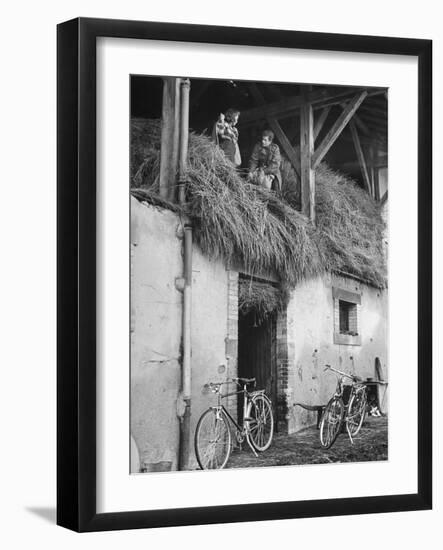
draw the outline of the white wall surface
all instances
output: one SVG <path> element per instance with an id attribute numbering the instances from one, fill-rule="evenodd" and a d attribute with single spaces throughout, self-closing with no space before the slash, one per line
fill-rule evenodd
<path id="1" fill-rule="evenodd" d="M 437 548 L 441 541 L 442 504 L 441 473 L 435 468 L 435 510 L 425 512 L 208 526 L 78 535 L 55 526 L 55 283 L 55 99 L 55 24 L 77 16 L 83 16 L 293 29 L 298 30 L 432 38 L 434 42 L 434 98 L 443 97 L 443 36 L 439 1 L 403 2 L 400 14 L 397 3 L 375 0 L 368 4 L 357 4 L 349 0 L 318 0 L 310 4 L 279 0 L 269 3 L 227 1 L 221 2 L 165 0 L 161 2 L 82 0 L 27 2 L 7 3 L 2 8 L 1 59 L 2 73 L 0 122 L 2 160 L 0 164 L 2 191 L 0 210 L 2 267 L 1 274 L 1 355 L 2 379 L 0 405 L 2 444 L 0 458 L 1 516 L 0 545 L 9 549 L 33 547 L 90 549 L 105 545 L 109 550 L 130 544 L 152 549 L 176 547 L 197 549 L 240 548 L 247 544 L 256 548 L 268 548 L 277 544 L 312 550 L 325 547 L 325 537 L 329 549 L 343 548 L 343 541 L 356 537 L 362 550 L 374 547 L 373 538 L 365 535 L 374 529 L 383 548 Z M 443 107 L 440 101 L 434 105 L 434 152 L 443 149 Z M 442 463 L 441 401 L 435 404 L 435 464 Z M 442 279 L 441 236 L 443 229 L 441 216 L 435 218 L 435 251 L 441 249 L 435 261 L 435 280 Z M 443 171 L 441 163 L 436 163 L 434 173 L 435 188 L 434 213 L 441 212 Z M 441 291 L 436 286 L 434 296 L 435 314 L 434 335 L 442 334 L 441 312 L 443 308 Z M 442 375 L 438 368 L 442 361 L 440 340 L 435 343 L 435 395 L 441 395 Z"/>
<path id="2" fill-rule="evenodd" d="M 324 366 L 328 364 L 345 372 L 359 376 L 364 379 L 370 377 L 377 379 L 375 372 L 375 357 L 380 359 L 384 379 L 389 379 L 388 352 L 387 311 L 387 294 L 377 289 L 350 278 L 327 275 L 300 282 L 292 293 L 292 297 L 288 307 L 288 341 L 292 342 L 294 347 L 294 358 L 289 371 L 289 429 L 291 433 L 317 421 L 316 413 L 306 413 L 298 407 L 290 406 L 294 403 L 303 403 L 313 405 L 326 404 L 335 390 L 337 382 L 336 374 L 324 372 Z M 334 343 L 334 308 L 333 287 L 357 293 L 361 298 L 358 317 L 358 330 L 361 340 L 359 345 L 343 345 Z M 386 397 L 383 401 L 383 406 L 387 408 Z"/>
<path id="3" fill-rule="evenodd" d="M 131 399 L 131 431 L 139 450 L 142 468 L 144 463 L 170 462 L 172 471 L 177 469 L 179 432 L 180 423 L 177 414 L 177 400 L 181 385 L 180 349 L 182 340 L 182 293 L 176 288 L 175 280 L 183 274 L 182 241 L 176 236 L 180 221 L 174 213 L 143 204 L 131 196 Z"/>

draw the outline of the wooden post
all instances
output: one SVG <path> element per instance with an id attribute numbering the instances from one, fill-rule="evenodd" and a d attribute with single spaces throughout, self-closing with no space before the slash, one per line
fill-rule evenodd
<path id="1" fill-rule="evenodd" d="M 302 211 L 315 225 L 315 172 L 313 168 L 312 158 L 314 151 L 314 138 L 313 115 L 312 104 L 306 103 L 301 106 L 300 113 L 300 144 L 301 188 Z"/>
<path id="2" fill-rule="evenodd" d="M 159 181 L 159 193 L 162 198 L 173 201 L 175 200 L 176 192 L 176 183 L 178 167 L 179 151 L 180 111 L 180 79 L 173 77 L 165 77 L 163 88 L 162 123 L 161 142 L 160 174 Z"/>
<path id="3" fill-rule="evenodd" d="M 365 159 L 356 127 L 356 125 L 352 119 L 350 122 L 350 128 L 352 135 L 353 140 L 363 179 L 364 184 L 367 191 L 371 196 L 371 187 Z"/>

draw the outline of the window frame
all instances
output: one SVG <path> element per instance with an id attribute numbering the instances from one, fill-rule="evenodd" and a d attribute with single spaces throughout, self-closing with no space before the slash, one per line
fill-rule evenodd
<path id="1" fill-rule="evenodd" d="M 334 344 L 343 345 L 348 345 L 361 346 L 362 341 L 361 332 L 361 325 L 360 321 L 361 311 L 361 293 L 354 292 L 337 287 L 332 287 L 333 301 L 333 308 L 334 312 L 333 319 L 333 340 Z M 357 317 L 356 322 L 357 334 L 353 335 L 340 332 L 340 301 L 349 303 L 356 306 L 356 313 Z"/>

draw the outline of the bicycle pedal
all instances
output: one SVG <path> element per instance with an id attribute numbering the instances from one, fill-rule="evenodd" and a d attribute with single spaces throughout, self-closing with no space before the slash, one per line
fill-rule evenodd
<path id="1" fill-rule="evenodd" d="M 251 417 L 246 417 L 245 416 L 244 421 L 249 422 L 253 421 L 254 419 Z"/>

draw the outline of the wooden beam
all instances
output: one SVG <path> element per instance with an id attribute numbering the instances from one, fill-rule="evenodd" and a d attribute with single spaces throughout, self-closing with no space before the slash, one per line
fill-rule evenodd
<path id="1" fill-rule="evenodd" d="M 278 118 L 286 118 L 293 115 L 293 113 L 300 109 L 301 105 L 307 101 L 313 105 L 313 109 L 318 109 L 342 103 L 345 99 L 353 96 L 357 93 L 365 90 L 365 88 L 359 87 L 352 88 L 346 87 L 326 87 L 320 90 L 314 90 L 305 96 L 301 95 L 291 96 L 287 97 L 282 100 L 266 104 L 265 110 L 261 107 L 255 107 L 242 111 L 239 124 L 245 125 L 264 118 L 268 115 Z M 380 90 L 371 90 L 367 92 L 367 97 L 371 97 L 384 92 Z"/>
<path id="2" fill-rule="evenodd" d="M 362 130 L 364 134 L 369 135 L 370 133 L 370 131 L 368 127 L 365 123 L 357 113 L 355 113 L 353 119 L 355 122 L 357 127 Z"/>
<path id="3" fill-rule="evenodd" d="M 312 162 L 312 158 L 314 151 L 314 136 L 313 113 L 313 109 L 311 104 L 305 102 L 300 111 L 300 150 L 301 172 L 301 193 L 302 211 L 315 225 L 315 171 Z"/>
<path id="4" fill-rule="evenodd" d="M 267 119 L 272 130 L 275 134 L 281 146 L 292 165 L 296 173 L 300 178 L 300 162 L 295 150 L 276 119 L 270 117 Z"/>
<path id="5" fill-rule="evenodd" d="M 162 120 L 161 143 L 159 184 L 159 193 L 162 198 L 173 201 L 176 193 L 176 181 L 178 168 L 179 146 L 180 110 L 180 79 L 173 77 L 165 77 L 163 87 Z"/>
<path id="6" fill-rule="evenodd" d="M 344 109 L 315 152 L 312 159 L 314 170 L 320 163 L 326 154 L 339 136 L 361 104 L 368 95 L 367 91 L 363 91 L 355 96 Z"/>
<path id="7" fill-rule="evenodd" d="M 349 124 L 350 124 L 350 128 L 357 156 L 362 174 L 364 183 L 367 191 L 371 196 L 371 184 L 369 178 L 367 167 L 363 151 L 361 145 L 356 126 L 354 121 L 352 119 Z"/>
<path id="8" fill-rule="evenodd" d="M 328 107 L 332 107 L 336 105 L 340 105 L 343 101 L 343 95 L 338 96 L 329 99 L 320 100 L 317 102 L 313 103 L 313 107 L 314 111 Z M 282 113 L 278 115 L 279 120 L 294 116 L 297 110 L 291 110 Z M 352 92 L 348 92 L 344 98 L 348 100 L 354 96 L 356 91 L 358 92 L 360 90 L 355 90 Z M 381 93 L 378 91 L 368 92 L 367 97 L 371 97 L 375 95 Z"/>
<path id="9" fill-rule="evenodd" d="M 334 101 L 339 104 L 344 98 L 354 94 L 360 89 L 336 88 L 331 89 L 325 88 L 324 89 L 312 91 L 306 96 L 301 94 L 287 97 L 282 100 L 266 104 L 264 109 L 262 106 L 242 111 L 239 123 L 245 123 L 269 116 L 279 117 L 286 112 L 291 112 L 298 109 L 307 101 L 313 104 L 324 101 Z"/>
<path id="10" fill-rule="evenodd" d="M 271 128 L 278 140 L 281 146 L 292 165 L 298 176 L 300 176 L 300 163 L 299 158 L 281 126 L 277 120 L 274 117 L 268 116 L 266 118 Z M 263 96 L 258 88 L 255 84 L 251 84 L 250 87 L 251 92 L 255 100 L 262 105 L 265 105 L 265 101 Z"/>
<path id="11" fill-rule="evenodd" d="M 325 122 L 331 108 L 331 106 L 328 106 L 323 109 L 320 114 L 316 122 L 315 121 L 314 134 L 314 140 L 317 138 Z"/>

